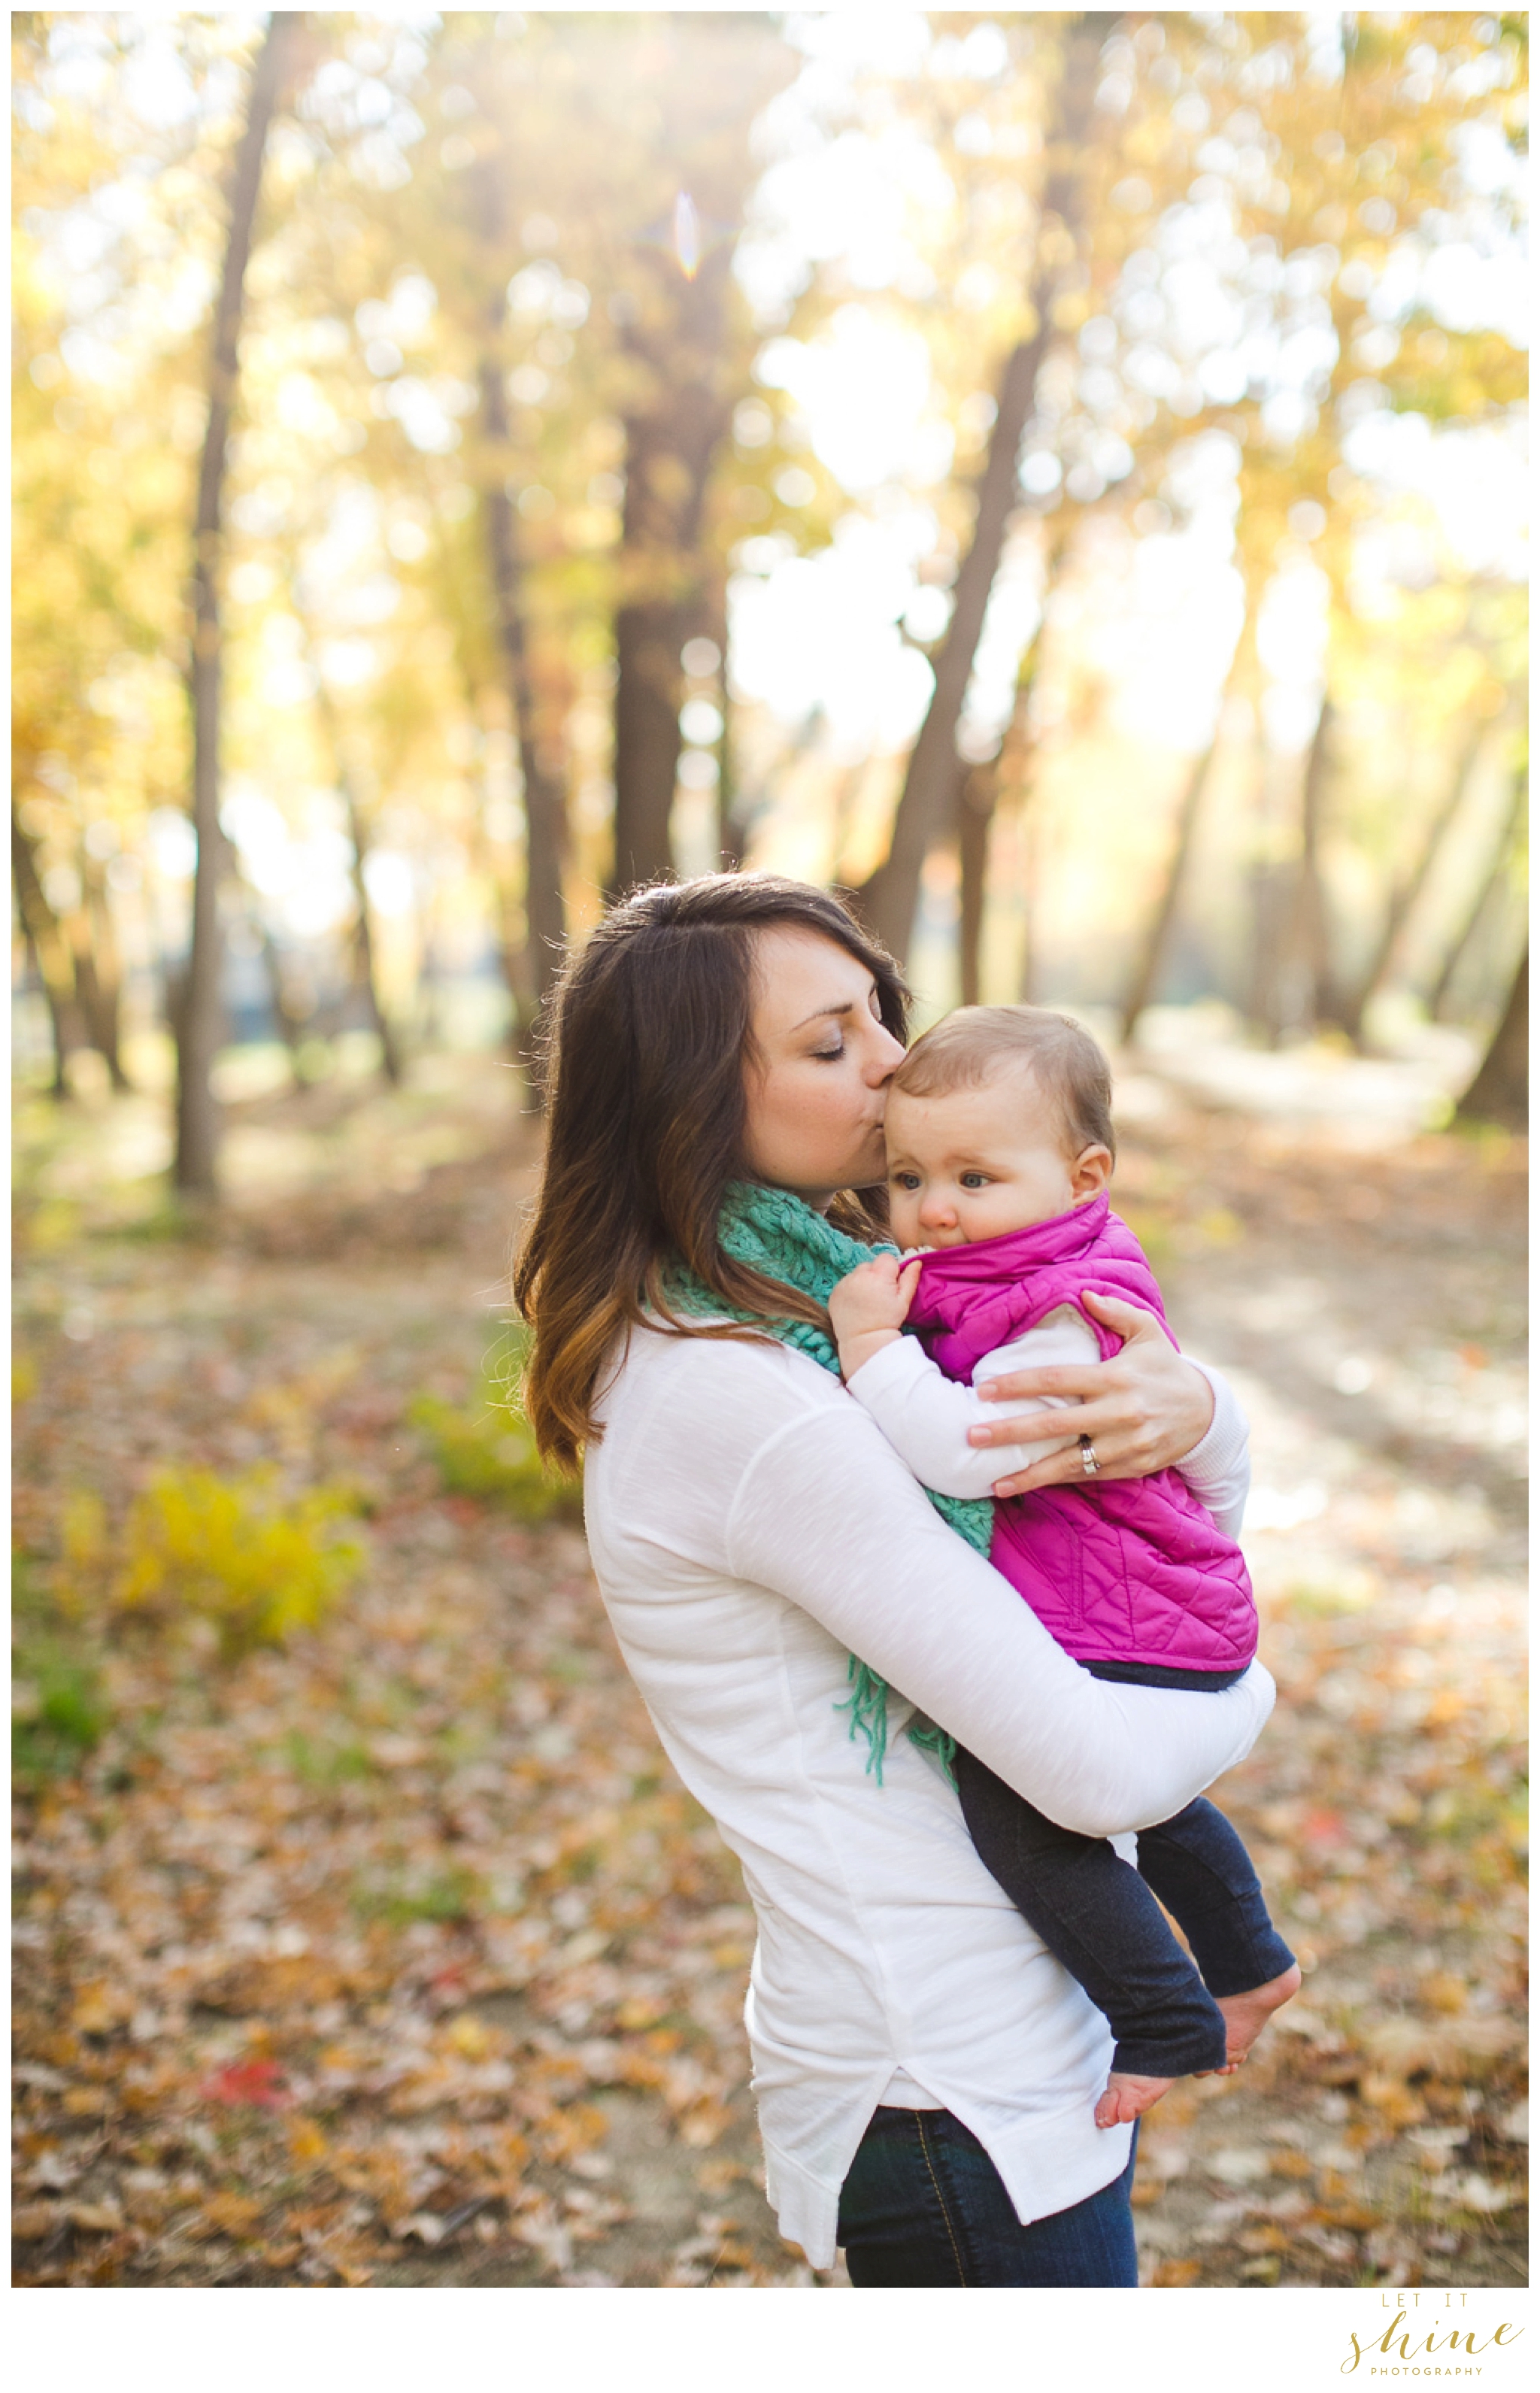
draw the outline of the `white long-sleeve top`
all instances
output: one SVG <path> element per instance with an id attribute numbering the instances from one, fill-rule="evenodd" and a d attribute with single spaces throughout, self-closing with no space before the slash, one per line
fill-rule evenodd
<path id="1" fill-rule="evenodd" d="M 980 1449 L 968 1445 L 968 1430 L 1000 1414 L 1001 1406 L 984 1402 L 977 1388 L 1008 1373 L 1054 1366 L 1097 1364 L 1102 1356 L 1092 1329 L 1075 1307 L 1064 1305 L 1008 1345 L 988 1353 L 973 1367 L 971 1385 L 952 1380 L 926 1354 L 917 1337 L 904 1336 L 881 1349 L 846 1384 L 922 1484 L 950 1497 L 986 1497 L 997 1481 L 1023 1471 L 1076 1441 L 1072 1425 L 1028 1445 Z M 1232 1420 L 1217 1418 L 1204 1445 L 1199 1484 L 1191 1468 L 1185 1472 L 1225 1535 L 1238 1536 L 1249 1486 L 1249 1456 L 1245 1423 L 1236 1407 Z M 1076 1407 L 1077 1398 L 1046 1397 L 1005 1406 L 1011 1418 Z"/>
<path id="2" fill-rule="evenodd" d="M 1098 2130 L 1091 2113 L 1111 2060 L 1111 2037 L 1100 2012 L 1041 1944 L 976 1857 L 946 1776 L 902 1734 L 917 1706 L 1050 1816 L 1088 1835 L 1107 1835 L 1167 1818 L 1248 1752 L 1272 1706 L 1272 1681 L 1259 1665 L 1224 1693 L 1155 1690 L 1092 1679 L 1059 1648 L 1004 1579 L 943 1522 L 874 1421 L 832 1375 L 792 1349 L 767 1341 L 678 1339 L 650 1328 L 633 1332 L 600 1404 L 604 1433 L 586 1458 L 585 1507 L 594 1569 L 621 1650 L 672 1762 L 739 1859 L 759 1925 L 746 2010 L 770 2197 L 782 2230 L 819 2268 L 833 2264 L 839 2191 L 871 2113 L 896 2081 L 954 2112 L 986 2145 L 1024 2223 L 1074 2204 L 1114 2179 L 1128 2162 L 1129 2129 Z M 842 1711 L 853 1652 L 890 1682 L 890 1743 L 881 1785 Z M 1184 1467 L 1201 1495 L 1206 1450 L 1233 1441 L 1238 1412 L 1216 1379 L 1217 1421 Z"/>

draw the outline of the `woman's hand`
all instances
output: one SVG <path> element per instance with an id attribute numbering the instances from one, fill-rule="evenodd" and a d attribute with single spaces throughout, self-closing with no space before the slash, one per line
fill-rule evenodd
<path id="1" fill-rule="evenodd" d="M 1097 1365 L 1051 1366 L 1005 1375 L 980 1387 L 981 1397 L 1003 1403 L 999 1421 L 969 1431 L 971 1444 L 982 1448 L 1031 1443 L 1043 1435 L 1043 1415 L 1010 1417 L 1003 1404 L 1054 1396 L 1078 1402 L 1073 1418 L 1075 1438 L 1092 1441 L 1102 1480 L 1142 1477 L 1173 1465 L 1200 1443 L 1213 1419 L 1214 1395 L 1205 1376 L 1178 1353 L 1155 1316 L 1139 1307 L 1087 1291 L 1083 1299 L 1088 1311 L 1126 1341 L 1117 1355 Z M 996 1497 L 1009 1497 L 1055 1484 L 1082 1482 L 1085 1476 L 1080 1447 L 1077 1442 L 1024 1471 L 996 1483 Z"/>

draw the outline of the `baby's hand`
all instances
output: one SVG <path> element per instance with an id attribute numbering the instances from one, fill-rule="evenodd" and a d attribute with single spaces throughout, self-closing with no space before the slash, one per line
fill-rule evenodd
<path id="1" fill-rule="evenodd" d="M 832 1290 L 828 1305 L 840 1353 L 842 1371 L 847 1380 L 884 1346 L 899 1335 L 912 1300 L 921 1266 L 920 1257 L 904 1265 L 897 1256 L 880 1255 L 848 1274 Z"/>

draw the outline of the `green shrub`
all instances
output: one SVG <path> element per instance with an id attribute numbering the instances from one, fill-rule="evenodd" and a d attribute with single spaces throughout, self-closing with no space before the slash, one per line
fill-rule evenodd
<path id="1" fill-rule="evenodd" d="M 294 1774 L 307 1784 L 320 1787 L 332 1787 L 372 1775 L 375 1766 L 364 1746 L 354 1736 L 342 1741 L 312 1738 L 295 1729 L 285 1737 L 282 1749 L 283 1759 Z"/>
<path id="2" fill-rule="evenodd" d="M 215 1625 L 227 1660 L 318 1624 L 351 1582 L 363 1560 L 361 1545 L 336 1533 L 337 1517 L 357 1508 L 349 1491 L 322 1486 L 287 1503 L 281 1499 L 271 1470 L 260 1469 L 226 1480 L 205 1471 L 172 1469 L 160 1471 L 130 1508 L 124 1532 L 124 1563 L 112 1592 L 118 1608 L 197 1616 Z"/>
<path id="3" fill-rule="evenodd" d="M 102 1686 L 98 1655 L 84 1626 L 59 1607 L 47 1572 L 22 1550 L 12 1555 L 12 1772 L 20 1788 L 47 1778 L 73 1774 L 104 1734 L 111 1718 Z"/>
<path id="4" fill-rule="evenodd" d="M 481 1890 L 476 1876 L 463 1868 L 453 1868 L 424 1877 L 401 1876 L 386 1883 L 363 1883 L 356 1889 L 353 1899 L 354 1908 L 364 1918 L 382 1920 L 396 1929 L 423 1921 L 450 1925 L 474 1916 L 481 1902 Z"/>
<path id="5" fill-rule="evenodd" d="M 581 1492 L 575 1484 L 549 1472 L 542 1464 L 517 1397 L 517 1368 L 523 1344 L 516 1339 L 496 1365 L 483 1370 L 471 1404 L 463 1409 L 434 1396 L 421 1396 L 411 1408 L 408 1419 L 424 1432 L 446 1489 L 502 1506 L 526 1520 L 538 1521 L 557 1513 L 581 1513 Z"/>
<path id="6" fill-rule="evenodd" d="M 47 1777 L 72 1775 L 99 1742 L 111 1720 L 95 1664 L 51 1642 L 18 1648 L 13 1693 L 12 1755 L 14 1775 L 23 1785 Z"/>

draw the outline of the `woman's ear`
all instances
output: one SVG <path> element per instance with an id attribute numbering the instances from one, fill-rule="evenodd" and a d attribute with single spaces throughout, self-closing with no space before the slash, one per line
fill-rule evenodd
<path id="1" fill-rule="evenodd" d="M 1091 1201 L 1105 1190 L 1110 1181 L 1114 1159 L 1109 1148 L 1100 1144 L 1093 1144 L 1082 1150 L 1072 1165 L 1070 1174 L 1075 1204 L 1078 1206 Z"/>

